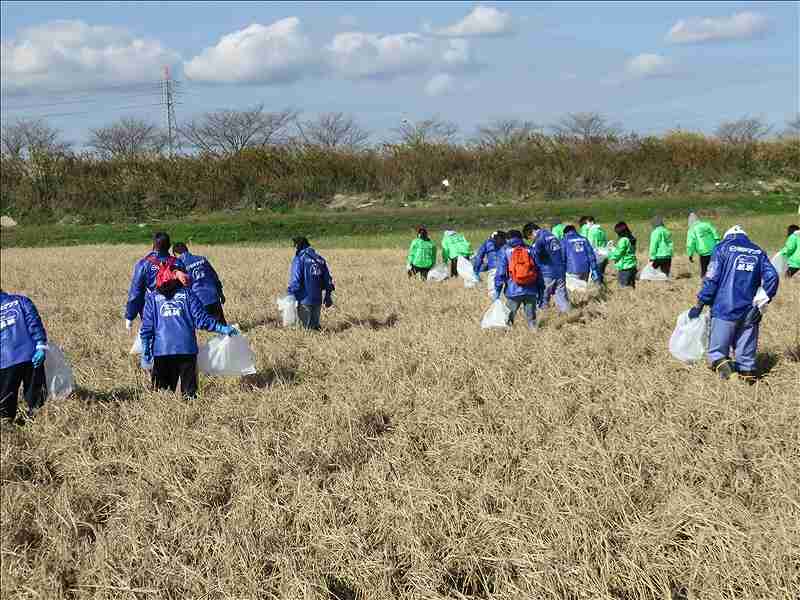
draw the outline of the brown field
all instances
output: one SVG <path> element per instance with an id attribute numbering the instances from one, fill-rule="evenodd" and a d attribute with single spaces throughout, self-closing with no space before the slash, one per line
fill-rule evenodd
<path id="1" fill-rule="evenodd" d="M 70 357 L 80 389 L 69 399 L 48 404 L 32 425 L 2 435 L 1 597 L 35 599 L 389 599 L 394 598 L 565 599 L 797 599 L 800 582 L 800 283 L 784 283 L 763 324 L 760 352 L 765 375 L 756 386 L 716 380 L 703 365 L 686 367 L 670 358 L 666 346 L 677 314 L 692 304 L 697 277 L 623 291 L 612 282 L 607 298 L 586 300 L 567 318 L 547 313 L 538 332 L 528 333 L 521 318 L 513 332 L 482 332 L 478 326 L 487 295 L 452 281 L 440 285 L 406 281 L 402 251 L 323 250 L 337 279 L 337 309 L 323 313 L 325 332 L 316 335 L 280 328 L 274 299 L 285 289 L 290 251 L 253 248 L 192 248 L 209 255 L 225 281 L 229 319 L 240 324 L 258 356 L 259 374 L 248 381 L 201 379 L 201 397 L 192 403 L 151 391 L 131 356 L 121 314 L 132 264 L 145 250 L 136 246 L 2 251 L 2 287 L 30 295 L 39 307 L 50 336 Z M 677 258 L 676 273 L 689 274 L 689 262 Z"/>

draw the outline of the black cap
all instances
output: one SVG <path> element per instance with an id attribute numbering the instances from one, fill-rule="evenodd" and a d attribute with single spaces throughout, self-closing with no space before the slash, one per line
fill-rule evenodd
<path id="1" fill-rule="evenodd" d="M 303 249 L 311 245 L 310 244 L 307 238 L 303 236 L 297 236 L 292 238 L 292 242 L 295 247 L 299 250 Z"/>

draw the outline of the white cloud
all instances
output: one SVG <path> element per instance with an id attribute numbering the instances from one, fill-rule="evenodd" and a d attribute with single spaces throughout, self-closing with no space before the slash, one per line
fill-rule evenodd
<path id="1" fill-rule="evenodd" d="M 179 61 L 178 54 L 152 39 L 136 37 L 125 29 L 108 26 L 93 26 L 79 20 L 58 20 L 22 30 L 14 40 L 2 40 L 0 85 L 4 93 L 16 94 L 39 91 L 68 91 L 74 89 L 101 89 L 122 84 L 159 81 L 162 67 Z"/>
<path id="2" fill-rule="evenodd" d="M 437 29 L 431 29 L 428 25 L 426 28 L 429 32 L 439 36 L 448 37 L 499 36 L 514 32 L 511 14 L 499 10 L 493 7 L 478 5 L 461 20 L 451 25 Z"/>
<path id="3" fill-rule="evenodd" d="M 437 73 L 427 82 L 424 89 L 426 94 L 433 97 L 444 95 L 453 91 L 455 84 L 455 80 L 453 76 L 447 73 Z"/>
<path id="4" fill-rule="evenodd" d="M 746 11 L 734 14 L 728 17 L 693 17 L 678 21 L 666 35 L 666 41 L 677 44 L 686 44 L 728 40 L 747 39 L 756 37 L 768 31 L 771 23 L 767 17 L 759 13 Z"/>
<path id="5" fill-rule="evenodd" d="M 415 33 L 408 33 L 385 35 L 358 32 L 338 33 L 326 49 L 329 66 L 336 73 L 348 79 L 389 79 L 404 75 L 429 72 L 433 70 L 452 71 L 465 70 L 475 66 L 468 42 L 461 39 L 443 41 L 434 39 Z"/>
<path id="6" fill-rule="evenodd" d="M 201 54 L 184 63 L 184 70 L 187 77 L 197 81 L 219 83 L 287 83 L 301 78 L 317 67 L 317 57 L 309 39 L 301 30 L 300 19 L 290 16 L 269 25 L 253 24 L 243 29 L 223 36 L 216 45 L 205 49 Z"/>
<path id="7" fill-rule="evenodd" d="M 647 53 L 642 53 L 630 59 L 626 62 L 625 69 L 626 74 L 631 78 L 642 79 L 663 77 L 667 77 L 674 74 L 674 65 L 671 60 L 659 54 Z"/>

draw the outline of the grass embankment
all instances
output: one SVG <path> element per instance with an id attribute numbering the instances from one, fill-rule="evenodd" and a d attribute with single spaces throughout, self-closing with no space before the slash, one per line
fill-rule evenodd
<path id="1" fill-rule="evenodd" d="M 200 244 L 250 244 L 283 245 L 294 235 L 304 234 L 326 247 L 398 247 L 406 244 L 417 224 L 424 223 L 437 239 L 439 230 L 450 225 L 477 238 L 496 228 L 521 227 L 524 222 L 534 219 L 546 225 L 554 217 L 574 221 L 582 214 L 592 214 L 610 230 L 614 222 L 622 220 L 635 224 L 645 223 L 656 213 L 676 222 L 684 222 L 687 212 L 693 208 L 721 222 L 765 216 L 784 216 L 788 219 L 797 213 L 799 198 L 793 195 L 776 194 L 762 196 L 708 197 L 657 197 L 634 199 L 612 197 L 500 205 L 491 207 L 453 207 L 370 209 L 342 212 L 323 208 L 283 213 L 264 211 L 234 211 L 207 215 L 189 215 L 183 220 L 150 221 L 138 224 L 54 225 L 19 226 L 2 230 L 1 247 L 44 247 L 101 244 L 148 243 L 154 230 L 167 230 L 175 240 L 181 239 Z"/>

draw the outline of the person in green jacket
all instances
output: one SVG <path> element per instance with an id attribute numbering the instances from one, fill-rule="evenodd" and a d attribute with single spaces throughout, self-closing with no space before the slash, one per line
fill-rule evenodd
<path id="1" fill-rule="evenodd" d="M 420 226 L 417 230 L 417 237 L 412 242 L 409 249 L 407 261 L 407 270 L 409 278 L 418 274 L 423 281 L 427 280 L 428 273 L 435 263 L 437 251 L 436 246 L 430 239 L 427 230 L 424 226 Z"/>
<path id="2" fill-rule="evenodd" d="M 455 277 L 458 275 L 457 266 L 457 261 L 458 257 L 463 257 L 469 260 L 471 256 L 472 252 L 470 244 L 463 235 L 452 230 L 445 230 L 442 242 L 442 258 L 445 263 L 450 262 L 451 277 Z"/>
<path id="3" fill-rule="evenodd" d="M 651 232 L 649 257 L 653 267 L 660 270 L 666 275 L 670 275 L 673 252 L 673 244 L 671 232 L 665 227 L 663 218 L 657 215 L 653 220 L 653 231 Z"/>
<path id="4" fill-rule="evenodd" d="M 787 232 L 788 236 L 784 247 L 779 253 L 787 258 L 787 277 L 791 279 L 800 269 L 800 227 L 795 224 L 789 226 Z"/>
<path id="5" fill-rule="evenodd" d="M 551 228 L 551 233 L 560 240 L 563 240 L 564 236 L 564 230 L 567 224 L 562 223 L 561 220 L 557 218 L 553 220 Z"/>
<path id="6" fill-rule="evenodd" d="M 590 216 L 581 216 L 578 222 L 579 228 L 578 232 L 581 236 L 588 239 L 589 224 L 588 223 L 591 218 Z"/>
<path id="7" fill-rule="evenodd" d="M 637 271 L 636 244 L 636 240 L 628 226 L 625 222 L 620 222 L 616 224 L 614 229 L 619 239 L 617 244 L 609 253 L 609 259 L 614 262 L 618 271 L 618 280 L 620 287 L 635 287 Z"/>
<path id="8" fill-rule="evenodd" d="M 712 224 L 705 220 L 701 220 L 694 211 L 689 214 L 687 238 L 687 252 L 690 262 L 694 262 L 694 255 L 698 254 L 700 258 L 700 269 L 701 279 L 705 277 L 714 250 L 721 239 L 719 234 Z"/>
<path id="9" fill-rule="evenodd" d="M 594 216 L 587 216 L 584 224 L 581 228 L 582 232 L 585 226 L 586 235 L 582 234 L 590 243 L 595 250 L 606 248 L 608 243 L 607 235 L 604 229 L 596 223 Z M 601 275 L 604 275 L 608 263 L 608 259 L 601 259 L 599 256 L 597 260 L 598 269 Z"/>

